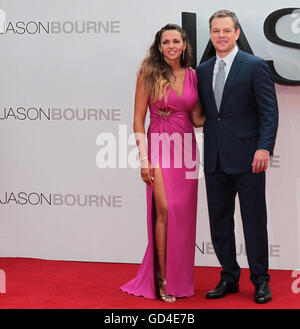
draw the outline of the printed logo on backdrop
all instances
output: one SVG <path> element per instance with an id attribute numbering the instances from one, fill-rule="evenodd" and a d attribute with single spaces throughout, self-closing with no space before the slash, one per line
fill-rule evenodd
<path id="1" fill-rule="evenodd" d="M 8 16 L 4 10 L 0 8 L 0 34 L 7 35 L 30 35 L 43 34 L 47 35 L 64 34 L 117 34 L 121 32 L 121 22 L 118 20 L 78 21 L 43 21 L 43 22 L 34 20 L 26 21 L 21 20 L 11 21 L 8 20 Z"/>
<path id="2" fill-rule="evenodd" d="M 203 255 L 215 255 L 215 251 L 212 242 L 207 241 L 203 241 L 199 243 L 196 243 L 196 250 L 202 254 Z M 270 244 L 269 247 L 269 256 L 272 257 L 280 257 L 280 250 L 281 248 L 280 244 Z M 244 243 L 237 243 L 236 248 L 236 255 L 239 256 L 247 256 L 246 251 L 246 247 Z"/>
<path id="3" fill-rule="evenodd" d="M 4 10 L 0 9 L 0 34 L 3 34 L 5 32 L 6 20 L 6 15 Z"/>
<path id="4" fill-rule="evenodd" d="M 112 208 L 123 208 L 123 200 L 121 195 L 76 194 L 72 193 L 67 194 L 55 193 L 27 192 L 23 191 L 15 192 L 3 192 L 0 196 L 0 206 L 68 206 L 89 207 Z"/>
<path id="5" fill-rule="evenodd" d="M 0 120 L 25 120 L 38 121 L 42 120 L 69 121 L 121 121 L 121 110 L 116 108 L 111 109 L 93 108 L 73 108 L 69 107 L 65 108 L 60 107 L 50 108 L 51 107 L 46 108 L 31 106 L 33 107 L 18 107 L 6 106 L 0 109 Z"/>

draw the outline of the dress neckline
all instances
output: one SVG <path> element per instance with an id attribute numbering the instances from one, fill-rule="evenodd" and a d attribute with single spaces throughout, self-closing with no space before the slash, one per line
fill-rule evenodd
<path id="1" fill-rule="evenodd" d="M 170 87 L 171 89 L 178 98 L 181 99 L 183 96 L 185 84 L 187 73 L 187 68 L 185 68 L 185 74 L 184 78 L 183 85 L 181 93 L 181 95 L 180 97 L 170 85 Z"/>

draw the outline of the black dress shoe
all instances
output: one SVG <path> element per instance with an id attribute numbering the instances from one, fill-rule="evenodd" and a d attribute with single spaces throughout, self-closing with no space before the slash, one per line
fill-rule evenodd
<path id="1" fill-rule="evenodd" d="M 266 303 L 272 300 L 272 296 L 270 287 L 268 281 L 265 281 L 261 283 L 256 285 L 255 288 L 255 302 L 261 304 Z"/>
<path id="2" fill-rule="evenodd" d="M 206 296 L 206 298 L 211 299 L 215 299 L 224 297 L 229 293 L 237 293 L 239 290 L 239 283 L 237 282 L 232 283 L 227 281 L 221 280 L 217 287 L 213 290 L 209 291 Z"/>

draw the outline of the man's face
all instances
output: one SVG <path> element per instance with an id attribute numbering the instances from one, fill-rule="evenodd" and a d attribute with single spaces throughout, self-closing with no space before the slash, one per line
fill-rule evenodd
<path id="1" fill-rule="evenodd" d="M 210 34 L 211 40 L 215 48 L 216 52 L 220 57 L 224 57 L 232 51 L 235 46 L 240 34 L 240 29 L 235 30 L 234 22 L 231 17 L 223 17 L 221 18 L 214 18 L 211 23 L 211 27 Z"/>

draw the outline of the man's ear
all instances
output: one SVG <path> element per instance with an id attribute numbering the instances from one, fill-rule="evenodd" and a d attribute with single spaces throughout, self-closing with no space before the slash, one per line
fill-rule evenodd
<path id="1" fill-rule="evenodd" d="M 236 40 L 238 40 L 240 35 L 240 29 L 237 29 L 236 32 Z"/>

